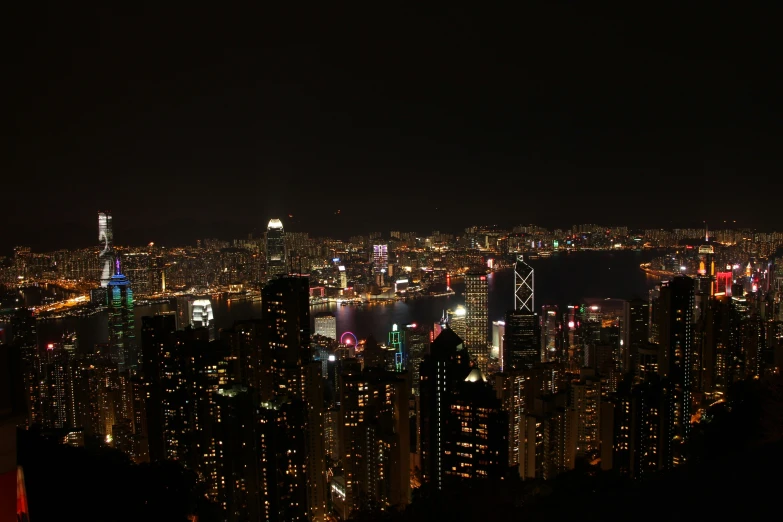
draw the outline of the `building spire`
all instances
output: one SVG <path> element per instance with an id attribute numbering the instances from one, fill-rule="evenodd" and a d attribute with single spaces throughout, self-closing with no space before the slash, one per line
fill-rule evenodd
<path id="1" fill-rule="evenodd" d="M 121 267 L 120 256 L 116 254 L 115 261 L 115 275 L 121 275 Z"/>

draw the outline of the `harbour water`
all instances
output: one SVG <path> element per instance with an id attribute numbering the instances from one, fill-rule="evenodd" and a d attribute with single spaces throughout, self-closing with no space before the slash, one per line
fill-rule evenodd
<path id="1" fill-rule="evenodd" d="M 648 275 L 638 266 L 656 256 L 654 252 L 615 251 L 594 251 L 567 254 L 559 253 L 550 257 L 528 261 L 534 269 L 536 310 L 543 304 L 556 304 L 562 307 L 579 302 L 585 298 L 608 298 L 631 299 L 635 297 L 647 297 L 648 290 L 658 282 L 658 278 Z M 464 303 L 463 286 L 455 282 L 453 296 L 422 298 L 382 305 L 344 306 L 334 303 L 312 306 L 311 316 L 324 312 L 333 313 L 336 317 L 338 335 L 349 330 L 360 339 L 372 334 L 379 340 L 385 340 L 393 324 L 403 325 L 413 323 L 430 324 L 438 320 L 445 310 Z M 79 339 L 80 349 L 88 349 L 96 343 L 106 342 L 108 338 L 107 318 L 105 312 L 88 317 L 39 321 L 37 330 L 40 344 L 56 341 L 64 331 L 75 331 Z M 514 303 L 514 275 L 512 269 L 489 274 L 489 320 L 499 320 Z M 261 301 L 220 299 L 212 302 L 217 329 L 232 327 L 233 321 L 261 317 Z M 175 304 L 158 304 L 135 307 L 137 338 L 143 316 L 175 309 Z"/>

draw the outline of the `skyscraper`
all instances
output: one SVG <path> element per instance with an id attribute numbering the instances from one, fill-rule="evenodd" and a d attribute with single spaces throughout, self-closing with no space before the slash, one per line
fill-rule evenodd
<path id="1" fill-rule="evenodd" d="M 269 221 L 266 236 L 266 279 L 270 280 L 279 275 L 288 273 L 287 259 L 285 243 L 285 235 L 283 225 L 280 219 L 274 218 Z"/>
<path id="2" fill-rule="evenodd" d="M 115 273 L 110 279 L 108 285 L 109 346 L 112 360 L 118 365 L 118 369 L 122 372 L 129 370 L 135 371 L 138 365 L 138 356 L 135 341 L 133 293 L 128 278 L 121 273 L 120 262 L 118 257 L 115 263 Z"/>
<path id="3" fill-rule="evenodd" d="M 514 309 L 507 312 L 505 320 L 505 333 L 502 359 L 503 363 L 502 371 L 520 370 L 530 368 L 537 362 L 542 362 L 540 334 L 541 326 L 534 308 L 534 270 L 523 261 L 523 257 L 519 255 L 514 266 Z"/>
<path id="4" fill-rule="evenodd" d="M 532 368 L 535 363 L 541 362 L 540 324 L 537 315 L 519 310 L 511 310 L 506 313 L 505 324 L 505 334 L 503 344 L 503 372 Z"/>
<path id="5" fill-rule="evenodd" d="M 341 376 L 339 438 L 345 483 L 345 511 L 377 503 L 384 507 L 403 506 L 410 502 L 410 477 L 409 473 L 410 441 L 408 404 L 409 392 L 407 380 L 394 373 L 375 369 L 366 369 L 362 371 L 348 371 Z"/>
<path id="6" fill-rule="evenodd" d="M 207 297 L 193 300 L 190 304 L 190 313 L 191 325 L 195 328 L 207 328 L 209 332 L 209 340 L 211 341 L 215 339 L 215 329 L 213 312 L 211 302 Z"/>
<path id="7" fill-rule="evenodd" d="M 98 239 L 100 244 L 99 261 L 101 273 L 100 274 L 100 281 L 101 287 L 106 288 L 114 272 L 114 260 L 113 237 L 112 217 L 110 213 L 106 212 L 98 212 L 98 223 L 99 235 Z"/>
<path id="8" fill-rule="evenodd" d="M 530 313 L 535 313 L 534 300 L 534 270 L 523 259 L 523 255 L 518 255 L 514 267 L 514 282 L 515 286 L 514 293 L 514 310 L 518 310 Z"/>
<path id="9" fill-rule="evenodd" d="M 693 324 L 693 316 L 695 297 L 695 286 L 692 277 L 678 276 L 669 281 L 662 281 L 660 299 L 660 315 L 659 374 L 670 382 L 673 389 L 672 406 L 666 417 L 669 447 L 666 452 L 668 458 L 664 463 L 665 469 L 683 463 L 682 449 L 690 434 L 691 414 L 692 358 L 694 328 Z"/>
<path id="10" fill-rule="evenodd" d="M 373 245 L 373 257 L 374 271 L 376 274 L 381 273 L 385 273 L 388 268 L 388 246 L 384 244 L 380 245 Z"/>
<path id="11" fill-rule="evenodd" d="M 486 373 L 489 361 L 488 330 L 488 286 L 486 273 L 481 271 L 472 271 L 465 274 L 465 308 L 466 312 L 465 321 L 465 345 L 470 355 L 477 363 L 482 372 Z"/>
<path id="12" fill-rule="evenodd" d="M 320 363 L 312 360 L 310 345 L 309 281 L 307 277 L 285 275 L 269 282 L 262 290 L 263 307 L 262 312 L 262 363 L 269 375 L 263 384 L 260 433 L 262 437 L 260 451 L 264 458 L 259 471 L 263 478 L 260 487 L 263 517 L 267 520 L 313 520 L 323 518 L 326 508 L 326 480 L 324 456 L 323 421 L 323 381 Z"/>

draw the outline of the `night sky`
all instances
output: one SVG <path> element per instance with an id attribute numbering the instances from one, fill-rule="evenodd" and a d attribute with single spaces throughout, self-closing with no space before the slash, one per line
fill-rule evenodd
<path id="1" fill-rule="evenodd" d="M 20 243 L 38 250 L 95 245 L 97 210 L 113 211 L 117 244 L 182 244 L 206 237 L 234 238 L 262 232 L 269 218 L 281 216 L 288 229 L 342 238 L 372 231 L 457 231 L 474 224 L 566 226 L 588 222 L 637 226 L 721 226 L 724 219 L 749 227 L 782 230 L 781 105 L 779 15 L 743 5 L 740 12 L 701 10 L 600 12 L 575 2 L 544 2 L 548 6 L 514 11 L 402 8 L 387 3 L 364 10 L 334 6 L 286 11 L 233 9 L 214 2 L 174 9 L 133 3 L 82 11 L 64 3 L 19 2 L 16 12 L 6 13 L 8 38 L 5 83 L 11 116 L 5 139 L 12 153 L 3 177 L 1 254 Z"/>

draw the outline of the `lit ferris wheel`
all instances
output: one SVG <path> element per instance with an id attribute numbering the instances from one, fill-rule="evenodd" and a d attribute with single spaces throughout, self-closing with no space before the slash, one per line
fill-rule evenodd
<path id="1" fill-rule="evenodd" d="M 358 338 L 352 332 L 346 331 L 341 335 L 340 339 L 340 343 L 346 346 L 354 346 L 354 347 L 358 345 Z"/>

